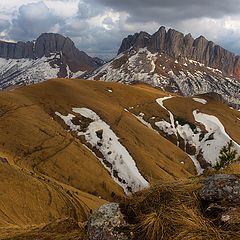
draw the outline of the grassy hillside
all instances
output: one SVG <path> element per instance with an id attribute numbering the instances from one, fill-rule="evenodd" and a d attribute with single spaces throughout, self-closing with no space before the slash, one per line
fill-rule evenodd
<path id="1" fill-rule="evenodd" d="M 151 184 L 170 182 L 179 179 L 187 179 L 196 174 L 196 169 L 190 157 L 170 138 L 166 139 L 163 133 L 154 126 L 153 119 L 157 120 L 164 119 L 169 120 L 169 113 L 157 103 L 155 99 L 165 97 L 170 94 L 146 85 L 127 85 L 95 81 L 55 79 L 39 84 L 20 88 L 13 91 L 0 93 L 0 166 L 1 176 L 0 190 L 5 193 L 0 199 L 0 236 L 8 236 L 44 226 L 58 221 L 55 226 L 69 218 L 72 226 L 75 226 L 71 221 L 78 223 L 84 222 L 89 214 L 103 203 L 124 195 L 123 190 L 99 160 L 99 151 L 90 148 L 84 139 L 68 129 L 70 128 L 56 115 L 56 111 L 64 115 L 73 114 L 72 108 L 87 108 L 97 113 L 101 120 L 108 124 L 119 139 L 118 141 L 124 146 L 134 160 L 137 168 L 144 178 Z M 187 121 L 195 124 L 192 114 L 193 109 L 199 109 L 203 112 L 216 115 L 224 125 L 227 132 L 236 142 L 240 143 L 240 127 L 238 123 L 240 118 L 240 112 L 231 109 L 219 102 L 209 99 L 206 106 L 190 99 L 176 96 L 166 101 L 166 106 L 174 115 Z M 138 118 L 140 113 L 144 113 L 144 121 L 152 123 L 152 127 L 147 125 Z M 73 227 L 73 231 L 81 231 Z M 39 230 L 34 230 L 36 234 Z"/>

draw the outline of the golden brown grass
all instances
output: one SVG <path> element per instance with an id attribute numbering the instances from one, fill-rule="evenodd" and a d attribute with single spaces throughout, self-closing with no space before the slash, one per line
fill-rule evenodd
<path id="1" fill-rule="evenodd" d="M 129 86 L 121 84 L 96 81 L 71 80 L 63 79 L 54 79 L 43 83 L 17 89 L 11 92 L 4 92 L 0 94 L 0 127 L 1 135 L 0 139 L 1 153 L 16 164 L 52 177 L 76 188 L 110 200 L 112 192 L 119 196 L 124 194 L 122 189 L 114 182 L 109 174 L 92 152 L 86 149 L 78 138 L 66 131 L 66 126 L 60 118 L 55 115 L 56 111 L 66 114 L 71 113 L 72 107 L 87 107 L 97 112 L 100 117 L 109 124 L 136 162 L 137 166 L 144 177 L 150 181 L 163 181 L 189 177 L 196 172 L 192 161 L 185 153 L 176 146 L 138 121 L 132 114 L 123 110 L 132 106 L 137 110 L 148 113 L 147 109 L 151 109 L 148 116 L 167 114 L 155 101 L 157 97 L 165 96 L 166 93 L 148 86 L 140 85 Z M 113 89 L 112 93 L 108 93 L 107 89 Z M 181 164 L 182 160 L 186 164 Z"/>
<path id="2" fill-rule="evenodd" d="M 12 225 L 47 224 L 53 218 L 64 217 L 72 214 L 63 214 L 57 209 L 62 206 L 67 213 L 76 207 L 76 203 L 79 207 L 87 205 L 89 209 L 96 209 L 102 202 L 98 197 L 108 200 L 112 200 L 112 193 L 119 197 L 124 194 L 120 186 L 112 180 L 111 176 L 92 152 L 88 150 L 76 136 L 67 131 L 65 124 L 55 115 L 56 111 L 66 114 L 71 113 L 72 107 L 87 107 L 98 113 L 103 120 L 108 123 L 132 156 L 138 168 L 144 177 L 151 182 L 166 182 L 178 179 L 187 179 L 196 173 L 194 166 L 188 155 L 172 143 L 150 129 L 144 125 L 133 116 L 143 112 L 148 122 L 154 115 L 160 120 L 169 118 L 168 113 L 156 103 L 156 98 L 163 97 L 169 94 L 160 90 L 144 85 L 138 84 L 131 86 L 108 82 L 59 79 L 54 79 L 43 83 L 17 89 L 12 92 L 0 92 L 0 157 L 7 158 L 17 172 L 21 169 L 28 180 L 21 181 L 25 186 L 17 186 L 22 177 L 22 173 L 14 174 L 9 194 L 4 194 L 0 201 L 0 208 L 6 216 L 1 218 L 3 227 L 8 226 L 11 219 L 18 221 Z M 182 117 L 192 122 L 192 110 L 198 108 L 202 111 L 207 107 L 186 98 L 176 97 L 166 101 L 166 106 L 177 116 Z M 221 121 L 224 117 L 221 113 L 223 107 L 227 115 L 224 123 L 228 132 L 236 141 L 240 141 L 240 126 L 235 124 L 240 113 L 221 104 L 213 101 L 210 106 L 212 113 L 218 115 Z M 166 226 L 168 216 L 162 221 L 158 218 L 168 204 L 164 204 L 162 209 L 154 208 L 150 211 L 142 212 L 137 219 L 138 224 L 144 223 L 148 232 L 160 225 Z M 7 167 L 1 169 L 2 182 L 1 191 L 8 189 Z M 185 203 L 177 208 L 176 212 L 169 211 L 170 217 L 176 216 L 184 209 L 192 209 Z M 51 209 L 43 208 L 44 202 L 48 202 L 49 196 L 48 190 L 53 197 Z M 196 211 L 190 212 L 186 215 L 193 216 L 191 221 L 194 227 Z M 12 199 L 18 203 L 17 213 L 14 212 Z M 39 196 L 39 203 L 31 192 L 36 192 L 37 188 Z M 42 210 L 41 215 L 35 214 L 37 208 Z M 78 212 L 79 217 L 84 216 L 81 208 Z M 130 112 L 124 111 L 130 107 L 134 107 Z M 23 209 L 21 200 L 26 202 Z M 25 216 L 21 220 L 18 215 Z M 107 90 L 112 89 L 112 94 Z M 185 216 L 185 220 L 190 218 Z"/>
<path id="3" fill-rule="evenodd" d="M 225 169 L 219 171 L 222 173 L 231 174 L 235 174 L 240 175 L 240 162 L 236 162 L 234 163 L 233 163 L 227 166 Z"/>
<path id="4" fill-rule="evenodd" d="M 197 192 L 201 185 L 200 180 L 190 180 L 188 181 L 157 185 L 148 190 L 143 191 L 123 200 L 121 204 L 122 211 L 127 215 L 127 221 L 132 224 L 132 228 L 134 233 L 134 239 L 139 240 L 220 240 L 231 239 L 235 240 L 240 239 L 240 229 L 237 225 L 235 229 L 221 229 L 214 225 L 211 219 L 205 217 L 202 212 L 202 207 Z"/>
<path id="5" fill-rule="evenodd" d="M 44 227 L 37 228 L 32 230 L 20 233 L 15 236 L 9 237 L 4 238 L 4 240 L 36 240 L 34 239 L 43 240 L 88 240 L 86 231 L 84 226 L 82 226 L 76 222 L 72 219 L 66 219 L 59 221 L 53 222 Z"/>
<path id="6" fill-rule="evenodd" d="M 63 226 L 68 226 L 72 228 L 74 222 L 82 222 L 86 221 L 91 212 L 107 202 L 96 197 L 50 179 L 7 164 L 0 164 L 0 187 L 1 191 L 0 204 L 0 239 L 4 239 L 10 237 L 18 235 L 24 235 L 28 232 L 32 233 L 33 229 L 37 228 L 41 228 L 47 224 L 49 226 L 56 231 L 56 235 L 60 235 L 59 230 L 63 231 Z M 45 235 L 51 235 L 52 231 L 48 231 Z M 63 221 L 69 225 L 62 225 Z M 73 233 L 80 230 L 76 228 Z M 38 237 L 33 239 L 46 239 Z M 66 221 L 66 219 L 72 219 L 72 221 Z M 56 238 L 47 238 L 51 240 Z"/>

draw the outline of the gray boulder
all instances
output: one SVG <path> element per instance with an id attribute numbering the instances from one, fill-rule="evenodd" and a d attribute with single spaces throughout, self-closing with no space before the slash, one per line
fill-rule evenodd
<path id="1" fill-rule="evenodd" d="M 223 174 L 216 174 L 212 176 L 207 178 L 205 182 L 203 187 L 200 192 L 200 195 L 202 199 L 209 202 L 213 202 L 220 201 L 220 202 L 224 201 L 236 203 L 240 204 L 240 180 L 237 176 L 233 175 Z"/>
<path id="2" fill-rule="evenodd" d="M 124 217 L 120 210 L 119 204 L 115 203 L 108 203 L 110 204 L 106 204 L 101 207 L 89 218 L 88 222 L 87 227 L 89 238 L 91 240 L 128 240 L 132 238 L 129 234 L 129 226 L 124 219 Z"/>
<path id="3" fill-rule="evenodd" d="M 223 174 L 217 174 L 207 178 L 202 189 L 200 191 L 200 196 L 202 201 L 205 214 L 209 217 L 213 218 L 216 223 L 221 226 L 224 225 L 232 226 L 236 225 L 240 225 L 240 180 L 237 176 L 233 175 Z"/>

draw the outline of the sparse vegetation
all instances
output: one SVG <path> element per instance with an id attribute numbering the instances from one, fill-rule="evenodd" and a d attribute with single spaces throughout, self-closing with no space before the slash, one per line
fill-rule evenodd
<path id="1" fill-rule="evenodd" d="M 135 194 L 131 197 L 125 199 L 121 204 L 122 212 L 128 216 L 127 221 L 133 226 L 132 228 L 135 240 L 193 240 L 214 240 L 239 239 L 240 231 L 236 225 L 236 229 L 221 229 L 212 222 L 212 220 L 204 216 L 202 209 L 202 204 L 198 195 L 197 191 L 201 186 L 200 179 L 195 180 L 191 180 L 187 182 L 183 182 L 164 184 L 152 187 L 153 188 Z"/>
<path id="2" fill-rule="evenodd" d="M 225 167 L 230 164 L 237 161 L 240 161 L 240 156 L 237 156 L 237 151 L 234 147 L 233 141 L 231 140 L 220 150 L 219 163 L 218 161 L 214 168 L 217 170 L 219 170 L 224 167 Z"/>

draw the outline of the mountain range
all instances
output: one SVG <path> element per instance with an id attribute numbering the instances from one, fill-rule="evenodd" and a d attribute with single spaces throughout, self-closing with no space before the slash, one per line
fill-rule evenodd
<path id="1" fill-rule="evenodd" d="M 223 48 L 211 41 L 208 41 L 203 35 L 195 39 L 190 34 L 184 35 L 184 34 L 173 29 L 166 31 L 165 27 L 161 26 L 157 32 L 152 35 L 145 32 L 137 33 L 129 36 L 123 40 L 118 53 L 119 54 L 133 47 L 137 49 L 143 48 L 147 47 L 151 52 L 164 52 L 169 56 L 175 59 L 181 58 L 185 58 L 193 60 L 201 63 L 208 67 L 214 68 L 220 70 L 226 76 L 234 76 L 238 78 L 240 77 L 240 56 L 237 56 Z"/>
<path id="2" fill-rule="evenodd" d="M 80 78 L 129 83 L 142 82 L 175 93 L 186 96 L 215 92 L 222 96 L 223 100 L 227 102 L 235 108 L 239 108 L 240 104 L 239 94 L 240 84 L 240 57 L 232 53 L 201 36 L 195 39 L 189 34 L 186 35 L 173 29 L 166 30 L 162 25 L 157 32 L 151 35 L 145 32 L 135 33 L 124 38 L 118 51 L 118 55 L 107 63 L 97 57 L 93 58 L 89 56 L 84 52 L 77 49 L 72 40 L 59 34 L 47 33 L 42 34 L 35 41 L 14 43 L 4 42 L 0 42 L 0 89 L 14 88 L 20 85 L 26 85 L 57 77 L 70 78 Z"/>
<path id="3" fill-rule="evenodd" d="M 45 80 L 50 78 L 59 77 L 76 77 L 82 74 L 83 72 L 95 69 L 105 62 L 98 58 L 93 58 L 89 56 L 84 52 L 76 48 L 72 40 L 59 34 L 45 33 L 39 36 L 35 41 L 21 42 L 14 43 L 0 41 L 0 66 L 1 70 L 0 75 L 0 88 L 4 89 L 18 85 L 24 85 Z"/>
<path id="4" fill-rule="evenodd" d="M 240 85 L 239 76 L 239 57 L 208 40 L 201 36 L 195 39 L 189 34 L 185 36 L 181 33 L 173 29 L 166 31 L 165 27 L 161 27 L 157 32 L 152 35 L 142 32 L 130 35 L 123 40 L 118 52 L 118 56 L 86 77 L 90 79 L 121 82 L 126 83 L 143 82 L 165 90 L 183 95 L 190 95 L 201 94 L 209 92 L 214 92 L 219 94 L 229 103 L 233 106 L 239 107 L 240 103 L 239 94 Z"/>

